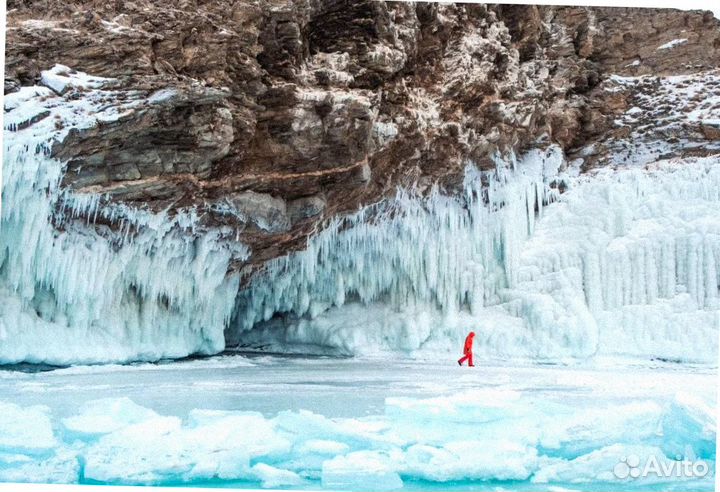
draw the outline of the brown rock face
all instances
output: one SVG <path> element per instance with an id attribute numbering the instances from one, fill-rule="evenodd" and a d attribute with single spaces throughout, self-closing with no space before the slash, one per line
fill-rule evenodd
<path id="1" fill-rule="evenodd" d="M 152 104 L 135 109 L 119 121 L 108 122 L 84 131 L 73 131 L 63 143 L 55 146 L 55 156 L 68 162 L 64 183 L 79 189 L 103 191 L 110 185 L 113 195 L 126 200 L 139 199 L 145 200 L 162 199 L 157 190 L 149 194 L 143 193 L 141 183 L 149 178 L 166 177 L 181 174 L 191 174 L 201 178 L 210 176 L 213 162 L 227 155 L 230 150 L 234 135 L 232 114 L 224 102 L 228 92 L 205 87 L 190 87 L 181 89 L 163 89 L 150 94 L 149 99 Z M 169 196 L 179 192 L 168 188 L 159 192 Z"/>
<path id="2" fill-rule="evenodd" d="M 69 162 L 63 184 L 80 192 L 107 192 L 112 199 L 158 208 L 195 206 L 204 212 L 204 226 L 236 222 L 244 227 L 239 239 L 252 248 L 251 266 L 298 248 L 323 219 L 376 201 L 403 185 L 426 189 L 436 182 L 449 194 L 460 184 L 468 161 L 486 168 L 494 155 L 557 142 L 570 157 L 584 155 L 587 167 L 602 164 L 613 139 L 630 130 L 613 125 L 619 114 L 640 103 L 641 86 L 608 88 L 613 74 L 629 76 L 701 73 L 720 66 L 720 24 L 710 13 L 639 9 L 377 2 L 368 0 L 305 0 L 278 2 L 272 0 L 115 2 L 105 1 L 10 0 L 9 4 L 5 91 L 39 82 L 40 72 L 58 63 L 96 75 L 115 78 L 124 97 L 144 102 L 117 120 L 70 136 L 55 147 L 54 155 Z M 718 140 L 716 128 L 688 129 L 696 140 Z"/>

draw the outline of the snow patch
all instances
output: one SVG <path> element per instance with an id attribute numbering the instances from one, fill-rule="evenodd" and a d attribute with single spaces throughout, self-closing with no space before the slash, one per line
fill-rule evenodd
<path id="1" fill-rule="evenodd" d="M 56 64 L 52 69 L 41 72 L 41 83 L 61 95 L 71 89 L 97 89 L 102 87 L 112 80 L 107 78 L 101 77 L 90 76 L 82 72 L 75 71 L 64 65 Z"/>
<path id="2" fill-rule="evenodd" d="M 688 39 L 684 38 L 679 38 L 681 39 L 675 39 L 668 42 L 656 48 L 656 50 L 663 50 L 670 49 L 688 42 Z"/>

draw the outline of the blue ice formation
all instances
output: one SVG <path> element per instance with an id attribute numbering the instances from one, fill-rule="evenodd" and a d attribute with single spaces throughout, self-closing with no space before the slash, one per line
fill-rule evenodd
<path id="1" fill-rule="evenodd" d="M 581 488 L 586 484 L 641 490 L 671 487 L 675 490 L 713 490 L 716 428 L 713 410 L 691 394 L 678 393 L 672 401 L 630 400 L 624 403 L 609 402 L 587 407 L 550 401 L 541 396 L 508 390 L 483 389 L 445 397 L 422 399 L 403 397 L 386 399 L 384 414 L 357 418 L 330 418 L 307 411 L 282 411 L 271 417 L 255 412 L 192 410 L 186 418 L 161 415 L 126 398 L 108 398 L 85 403 L 75 415 L 59 419 L 46 407 L 20 407 L 11 403 L 0 403 L 0 481 L 29 481 L 67 483 L 210 485 L 224 482 L 235 486 L 345 490 L 395 490 L 409 483 L 431 485 L 518 486 L 525 491 L 533 485 Z M 643 476 L 631 475 L 626 462 L 641 471 Z M 687 461 L 690 472 L 681 471 Z"/>

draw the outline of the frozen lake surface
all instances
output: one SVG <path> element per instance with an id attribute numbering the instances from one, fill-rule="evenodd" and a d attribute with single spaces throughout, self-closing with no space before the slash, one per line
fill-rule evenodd
<path id="1" fill-rule="evenodd" d="M 672 398 L 677 391 L 690 392 L 712 403 L 716 394 L 715 368 L 663 362 L 643 362 L 609 359 L 591 364 L 503 365 L 494 361 L 477 361 L 474 368 L 459 368 L 453 360 L 442 362 L 435 360 L 346 358 L 256 355 L 229 355 L 154 364 L 78 366 L 42 372 L 0 371 L 0 387 L 3 400 L 22 405 L 47 405 L 60 417 L 72 415 L 86 401 L 108 397 L 127 397 L 162 414 L 182 415 L 196 408 L 260 412 L 269 417 L 282 410 L 308 410 L 330 417 L 356 417 L 383 413 L 385 397 L 403 396 L 421 398 L 444 396 L 475 389 L 500 389 L 526 392 L 540 398 L 590 404 L 600 401 L 626 401 L 633 398 L 661 400 Z"/>
<path id="2" fill-rule="evenodd" d="M 598 361 L 588 364 L 548 365 L 510 365 L 480 360 L 474 368 L 458 367 L 454 361 L 316 358 L 229 354 L 210 358 L 154 364 L 73 367 L 40 372 L 19 371 L 17 366 L 0 371 L 0 399 L 5 422 L 0 422 L 0 481 L 36 481 L 300 488 L 348 490 L 437 489 L 546 489 L 551 485 L 580 490 L 609 490 L 619 485 L 640 490 L 713 490 L 715 456 L 716 368 L 664 362 Z M 627 460 L 642 472 L 648 463 L 666 467 L 665 476 L 621 477 Z M 708 466 L 703 477 L 674 476 L 678 459 Z"/>

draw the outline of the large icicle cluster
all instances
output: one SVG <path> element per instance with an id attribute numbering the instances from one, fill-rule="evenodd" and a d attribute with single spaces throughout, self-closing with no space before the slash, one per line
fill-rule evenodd
<path id="1" fill-rule="evenodd" d="M 214 353 L 224 348 L 223 329 L 231 314 L 238 278 L 226 276 L 230 255 L 247 255 L 242 246 L 231 247 L 221 240 L 222 231 L 193 235 L 194 214 L 191 210 L 174 216 L 101 203 L 103 197 L 96 195 L 75 195 L 58 187 L 64 165 L 49 155 L 53 141 L 61 141 L 72 127 L 80 129 L 117 118 L 143 101 L 136 99 L 122 104 L 114 103 L 116 92 L 101 89 L 107 81 L 58 66 L 42 75 L 47 86 L 84 87 L 82 98 L 61 97 L 45 86 L 27 87 L 6 96 L 2 205 L 0 229 L 0 362 L 28 361 L 58 363 L 97 362 L 183 356 L 195 352 Z M 113 227 L 94 222 L 101 217 Z"/>
<path id="2" fill-rule="evenodd" d="M 518 162 L 511 158 L 510 166 L 500 161 L 496 171 L 481 174 L 470 167 L 466 176 L 464 196 L 459 199 L 446 196 L 435 190 L 425 199 L 401 190 L 393 200 L 366 208 L 351 216 L 337 219 L 323 231 L 310 240 L 306 250 L 271 262 L 264 276 L 254 279 L 249 289 L 240 293 L 238 300 L 237 327 L 240 331 L 252 329 L 258 322 L 270 320 L 276 313 L 291 313 L 292 320 L 281 320 L 286 342 L 339 347 L 352 352 L 370 348 L 416 349 L 427 339 L 455 339 L 459 334 L 459 319 L 482 316 L 484 306 L 500 303 L 500 290 L 517 284 L 521 245 L 534 231 L 537 216 L 541 216 L 545 205 L 560 196 L 554 187 L 563 152 L 553 147 L 546 151 L 531 151 Z M 278 333 L 276 323 L 272 323 L 264 330 L 239 335 L 244 340 L 264 340 Z"/>
<path id="3" fill-rule="evenodd" d="M 477 332 L 476 349 L 485 356 L 542 358 L 587 357 L 600 353 L 714 362 L 717 355 L 717 332 L 720 322 L 718 291 L 720 280 L 720 164 L 716 157 L 660 162 L 650 169 L 626 168 L 578 176 L 574 169 L 559 173 L 561 153 L 533 151 L 513 165 L 488 174 L 468 169 L 465 196 L 454 199 L 435 193 L 426 200 L 400 193 L 392 203 L 365 210 L 332 226 L 311 240 L 307 250 L 273 262 L 265 275 L 240 294 L 237 318 L 238 341 L 249 344 L 273 340 L 280 345 L 303 344 L 335 348 L 347 353 L 369 353 L 379 350 L 454 349 L 469 328 Z M 568 187 L 560 195 L 556 187 Z"/>
<path id="4" fill-rule="evenodd" d="M 532 233 L 536 209 L 540 210 L 557 193 L 545 183 L 545 176 L 555 175 L 562 155 L 554 148 L 546 155 L 534 152 L 507 174 L 496 173 L 490 174 L 487 190 L 481 182 L 489 178 L 479 173 L 469 174 L 466 180 L 466 201 L 460 201 L 434 190 L 426 200 L 400 189 L 394 200 L 368 207 L 353 215 L 336 219 L 322 232 L 313 238 L 305 251 L 272 261 L 267 267 L 269 274 L 253 281 L 250 291 L 241 296 L 241 328 L 247 329 L 276 312 L 292 312 L 297 316 L 308 314 L 313 317 L 330 307 L 344 305 L 348 293 L 364 303 L 383 301 L 397 308 L 419 305 L 433 305 L 446 312 L 456 312 L 465 306 L 472 311 L 497 299 L 497 289 L 515 281 L 517 274 L 518 245 Z"/>

